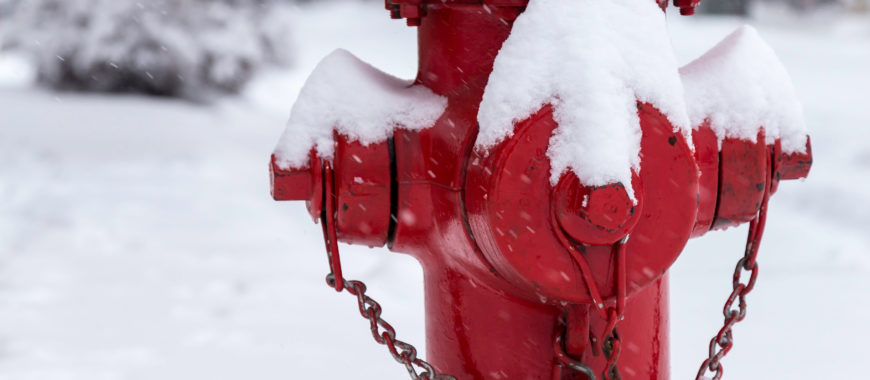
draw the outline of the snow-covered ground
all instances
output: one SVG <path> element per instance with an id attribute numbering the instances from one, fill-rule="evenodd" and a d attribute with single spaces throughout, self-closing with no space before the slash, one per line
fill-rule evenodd
<path id="1" fill-rule="evenodd" d="M 0 343 L 0 380 L 57 379 L 400 379 L 407 375 L 372 338 L 350 295 L 336 295 L 322 283 L 327 268 L 318 225 L 313 224 L 300 203 L 274 203 L 269 196 L 266 162 L 305 78 L 322 56 L 341 46 L 386 72 L 409 79 L 415 73 L 415 31 L 391 20 L 378 4 L 319 5 L 301 10 L 296 35 L 300 56 L 295 70 L 263 74 L 241 97 L 209 106 L 142 97 L 53 93 L 30 86 L 27 71 L 14 57 L 0 57 Z M 749 300 L 749 317 L 735 329 L 736 347 L 724 361 L 729 379 L 825 379 L 862 377 L 870 332 L 870 111 L 865 98 L 870 80 L 870 19 L 821 18 L 756 23 L 760 35 L 773 46 L 789 70 L 804 104 L 816 160 L 808 181 L 784 183 L 773 199 L 761 255 L 761 277 Z M 745 227 L 694 239 L 672 271 L 672 378 L 692 379 L 710 338 L 721 323 L 721 305 L 730 290 L 731 272 L 744 244 Z M 413 259 L 378 249 L 342 246 L 348 277 L 364 279 L 403 338 L 423 346 L 422 275 Z M 689 62 L 741 24 L 740 20 L 670 17 L 671 32 L 680 62 Z"/>

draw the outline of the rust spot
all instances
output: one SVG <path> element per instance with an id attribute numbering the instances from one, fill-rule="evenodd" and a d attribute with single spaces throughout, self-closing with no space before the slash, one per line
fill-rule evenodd
<path id="1" fill-rule="evenodd" d="M 672 146 L 674 146 L 677 141 L 677 140 L 676 136 L 672 136 L 668 138 L 668 143 Z"/>
<path id="2" fill-rule="evenodd" d="M 718 215 L 714 222 L 713 227 L 715 229 L 717 229 L 730 226 L 735 224 L 729 219 L 724 217 L 718 217 Z"/>

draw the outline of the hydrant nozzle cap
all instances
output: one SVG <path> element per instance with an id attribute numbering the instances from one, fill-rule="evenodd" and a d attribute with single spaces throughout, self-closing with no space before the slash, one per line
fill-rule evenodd
<path id="1" fill-rule="evenodd" d="M 273 199 L 280 201 L 308 201 L 312 196 L 314 186 L 313 179 L 310 168 L 296 169 L 282 169 L 277 165 L 275 156 L 271 156 L 270 168 L 271 190 Z"/>
<path id="2" fill-rule="evenodd" d="M 779 161 L 777 165 L 778 170 L 777 179 L 786 180 L 792 180 L 804 178 L 808 177 L 813 160 L 812 155 L 811 142 L 808 136 L 804 153 L 799 152 L 788 154 L 780 154 L 776 157 Z"/>

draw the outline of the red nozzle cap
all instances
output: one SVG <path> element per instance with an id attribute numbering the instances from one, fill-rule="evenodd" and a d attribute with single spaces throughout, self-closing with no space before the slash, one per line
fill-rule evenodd
<path id="1" fill-rule="evenodd" d="M 777 175 L 779 180 L 791 180 L 805 178 L 808 176 L 813 161 L 810 138 L 808 136 L 807 139 L 805 153 L 779 154 L 777 158 Z"/>
<path id="2" fill-rule="evenodd" d="M 273 199 L 279 201 L 307 201 L 312 197 L 314 185 L 313 177 L 310 168 L 300 169 L 282 169 L 277 165 L 275 156 L 272 154 L 270 166 L 271 190 Z"/>

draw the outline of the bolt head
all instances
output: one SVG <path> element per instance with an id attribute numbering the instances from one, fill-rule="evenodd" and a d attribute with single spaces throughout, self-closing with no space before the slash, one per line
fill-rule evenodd
<path id="1" fill-rule="evenodd" d="M 637 222 L 640 215 L 640 203 L 639 178 L 635 175 L 633 188 L 637 194 L 638 203 L 631 199 L 624 185 L 620 183 L 597 187 L 584 186 L 572 172 L 564 175 L 554 190 L 554 205 L 557 218 L 561 228 L 571 237 L 583 243 L 599 245 L 606 244 L 612 244 L 626 236 Z"/>

